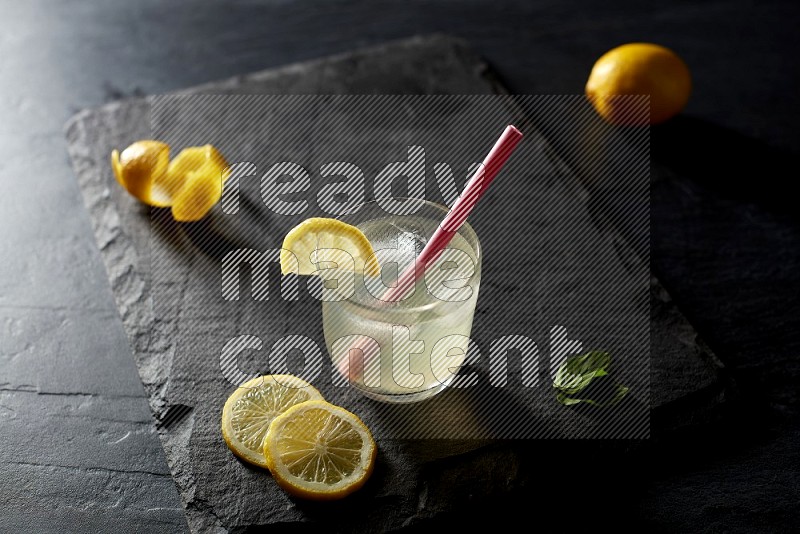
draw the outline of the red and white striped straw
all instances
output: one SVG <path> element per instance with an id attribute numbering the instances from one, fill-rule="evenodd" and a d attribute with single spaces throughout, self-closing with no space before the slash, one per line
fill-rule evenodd
<path id="1" fill-rule="evenodd" d="M 524 135 L 513 125 L 508 125 L 475 173 L 466 184 L 465 188 L 413 264 L 408 267 L 399 277 L 397 285 L 386 291 L 382 298 L 384 302 L 396 301 L 401 298 L 414 287 L 416 280 L 423 275 L 428 266 L 433 264 L 459 230 L 510 156 Z"/>
<path id="2" fill-rule="evenodd" d="M 467 183 L 464 190 L 415 261 L 399 276 L 397 285 L 386 291 L 382 298 L 383 302 L 390 302 L 402 298 L 415 284 L 417 277 L 423 276 L 426 269 L 435 262 L 461 227 L 510 156 L 524 135 L 513 125 L 508 125 L 488 154 L 476 172 Z M 344 378 L 352 380 L 362 376 L 368 360 L 379 356 L 380 348 L 368 343 L 370 339 L 361 335 L 336 365 L 340 373 Z M 350 353 L 354 350 L 361 352 L 363 359 L 351 362 Z M 354 369 L 349 365 L 355 364 Z"/>

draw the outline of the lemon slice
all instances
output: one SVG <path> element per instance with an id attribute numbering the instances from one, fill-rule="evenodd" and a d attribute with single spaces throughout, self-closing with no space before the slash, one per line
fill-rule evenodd
<path id="1" fill-rule="evenodd" d="M 120 153 L 116 150 L 112 151 L 111 164 L 117 181 L 132 195 L 146 204 L 157 207 L 171 207 L 173 216 L 176 220 L 186 222 L 199 220 L 221 199 L 223 182 L 230 176 L 227 162 L 217 149 L 211 145 L 185 148 L 170 162 L 168 145 L 159 141 L 144 140 L 135 142 Z"/>
<path id="2" fill-rule="evenodd" d="M 322 400 L 322 395 L 312 386 L 299 378 L 288 375 L 265 375 L 251 380 L 242 385 L 227 399 L 222 412 L 222 435 L 229 448 L 241 459 L 257 466 L 266 467 L 265 459 L 263 455 L 265 438 L 271 422 L 279 415 L 296 404 L 311 400 Z"/>
<path id="3" fill-rule="evenodd" d="M 309 218 L 291 230 L 284 239 L 280 259 L 282 274 L 294 272 L 300 275 L 314 274 L 318 269 L 316 265 L 319 261 L 324 263 L 333 262 L 342 268 L 349 264 L 351 257 L 354 264 L 353 268 L 370 276 L 377 276 L 380 272 L 373 248 L 366 236 L 358 228 L 335 219 L 325 218 Z M 317 256 L 317 252 L 322 249 L 326 249 L 326 254 Z"/>
<path id="4" fill-rule="evenodd" d="M 320 400 L 315 400 L 295 405 L 272 421 L 265 440 L 264 455 L 271 473 L 281 487 L 292 495 L 317 500 L 329 500 L 341 498 L 362 487 L 372 473 L 376 454 L 376 445 L 368 429 L 357 416 L 341 408 Z"/>

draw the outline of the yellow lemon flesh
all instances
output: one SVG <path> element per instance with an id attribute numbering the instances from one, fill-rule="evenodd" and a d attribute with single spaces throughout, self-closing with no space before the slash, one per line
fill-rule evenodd
<path id="1" fill-rule="evenodd" d="M 668 48 L 651 43 L 629 43 L 610 50 L 596 61 L 590 75 L 584 91 L 599 115 L 612 124 L 623 125 L 640 125 L 661 123 L 676 115 L 685 107 L 691 92 L 691 77 L 688 67 L 680 57 Z M 649 95 L 649 121 L 642 102 L 627 95 Z"/>
<path id="2" fill-rule="evenodd" d="M 311 218 L 304 221 L 290 231 L 284 240 L 280 257 L 282 274 L 293 272 L 303 276 L 313 274 L 318 270 L 317 263 L 336 264 L 336 267 L 344 269 L 354 269 L 368 276 L 376 276 L 380 274 L 380 269 L 371 244 L 364 234 L 358 228 L 335 219 L 323 218 Z"/>
<path id="3" fill-rule="evenodd" d="M 188 222 L 201 219 L 221 199 L 223 183 L 229 175 L 228 164 L 216 148 L 211 145 L 185 148 L 173 160 L 169 162 L 169 146 L 159 141 L 145 140 L 134 143 L 125 149 L 121 154 L 115 149 L 111 155 L 111 163 L 117 181 L 130 193 L 139 200 L 149 205 L 157 207 L 171 207 L 173 216 L 178 221 Z"/>
<path id="4" fill-rule="evenodd" d="M 281 487 L 294 496 L 317 500 L 331 500 L 344 497 L 362 487 L 372 473 L 376 454 L 376 445 L 368 429 L 358 417 L 344 409 L 319 400 L 296 404 L 271 422 L 264 445 L 264 455 L 270 472 Z"/>
<path id="5" fill-rule="evenodd" d="M 244 461 L 262 467 L 267 467 L 264 451 L 264 441 L 270 426 L 274 419 L 293 406 L 306 401 L 315 400 L 322 400 L 322 395 L 312 386 L 299 378 L 289 375 L 264 375 L 251 380 L 239 387 L 227 400 L 223 408 L 221 429 L 224 440 L 233 453 Z"/>

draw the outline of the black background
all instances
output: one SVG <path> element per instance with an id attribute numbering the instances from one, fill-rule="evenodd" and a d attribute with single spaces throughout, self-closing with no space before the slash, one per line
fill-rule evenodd
<path id="1" fill-rule="evenodd" d="M 609 47 L 640 39 L 668 45 L 686 59 L 694 76 L 694 93 L 683 117 L 652 131 L 653 176 L 651 238 L 653 270 L 735 379 L 740 394 L 713 424 L 656 439 L 646 452 L 623 457 L 599 444 L 589 453 L 573 444 L 576 464 L 543 485 L 532 479 L 501 501 L 472 503 L 467 485 L 452 492 L 466 506 L 462 515 L 441 517 L 442 526 L 500 521 L 511 514 L 573 528 L 578 525 L 645 523 L 649 528 L 671 531 L 788 531 L 798 528 L 800 441 L 798 382 L 800 375 L 800 227 L 793 195 L 800 114 L 797 23 L 800 8 L 789 2 L 564 2 L 172 2 L 2 2 L 0 11 L 0 211 L 0 385 L 0 471 L 0 530 L 111 530 L 122 521 L 141 529 L 177 530 L 183 523 L 180 506 L 155 435 L 147 430 L 149 413 L 64 147 L 62 124 L 75 111 L 117 98 L 164 91 L 414 34 L 441 30 L 464 38 L 495 67 L 509 88 L 517 93 L 580 94 L 593 61 Z M 531 445 L 539 460 L 551 445 Z M 608 492 L 596 483 L 608 479 Z"/>

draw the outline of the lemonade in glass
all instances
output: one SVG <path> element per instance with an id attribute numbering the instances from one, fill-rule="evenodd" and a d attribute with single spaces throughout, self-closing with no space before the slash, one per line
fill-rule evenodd
<path id="1" fill-rule="evenodd" d="M 380 276 L 370 276 L 356 270 L 352 293 L 347 299 L 322 300 L 323 326 L 326 345 L 335 365 L 352 386 L 368 397 L 387 402 L 415 402 L 435 395 L 450 384 L 466 356 L 481 277 L 481 252 L 478 238 L 470 225 L 463 224 L 440 256 L 427 267 L 423 276 L 418 276 L 413 286 L 402 298 L 386 301 L 386 291 L 397 284 L 397 277 L 415 260 L 448 212 L 447 208 L 427 201 L 408 199 L 408 203 L 418 203 L 408 215 L 396 215 L 385 212 L 377 202 L 368 203 L 341 220 L 358 228 L 370 242 L 380 267 Z"/>

